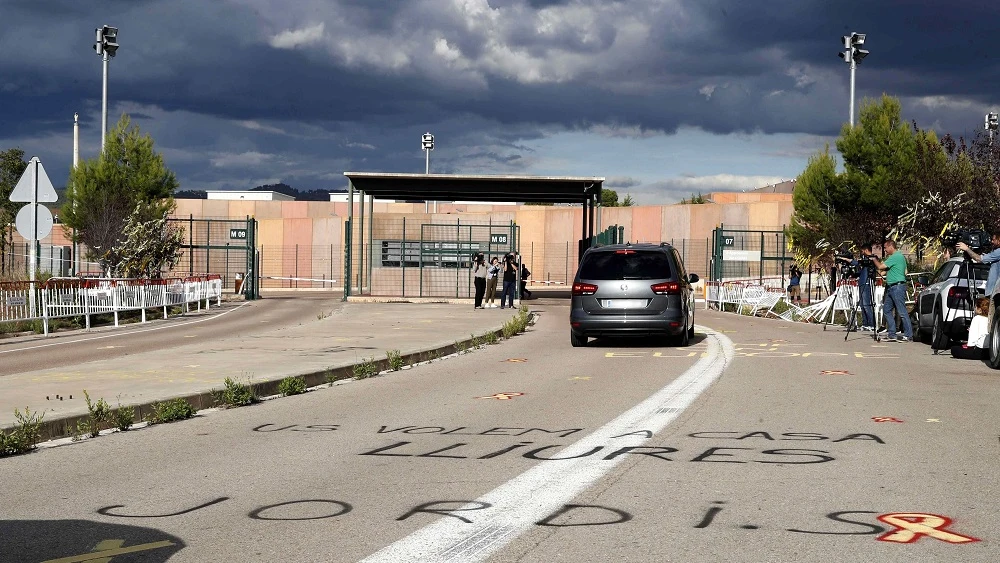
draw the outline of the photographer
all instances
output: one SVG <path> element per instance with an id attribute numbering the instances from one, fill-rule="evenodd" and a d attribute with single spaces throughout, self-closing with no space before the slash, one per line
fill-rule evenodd
<path id="1" fill-rule="evenodd" d="M 789 274 L 790 276 L 789 284 L 787 288 L 789 298 L 794 304 L 801 305 L 801 286 L 800 288 L 802 272 L 798 269 L 797 265 L 794 264 L 790 266 Z"/>
<path id="2" fill-rule="evenodd" d="M 874 275 L 874 271 L 871 271 L 874 266 L 872 248 L 871 243 L 866 243 L 861 248 L 861 260 L 844 256 L 837 256 L 836 260 L 853 266 L 858 272 L 858 286 L 862 315 L 862 324 L 861 331 L 874 330 L 874 313 L 872 289 L 869 283 L 870 276 Z"/>
<path id="3" fill-rule="evenodd" d="M 885 294 L 883 306 L 883 311 L 888 333 L 886 341 L 911 342 L 913 337 L 912 325 L 906 306 L 906 261 L 902 253 L 898 251 L 896 243 L 893 239 L 889 239 L 884 242 L 884 247 L 887 254 L 883 262 L 872 255 L 872 261 L 879 271 L 885 271 Z M 896 332 L 896 324 L 893 311 L 898 312 L 903 325 L 904 336 L 898 336 Z"/>
<path id="4" fill-rule="evenodd" d="M 995 300 L 991 297 L 998 291 L 998 280 L 1000 280 L 1000 234 L 995 234 L 991 237 L 993 250 L 984 254 L 980 254 L 974 251 L 964 242 L 957 242 L 956 247 L 960 250 L 965 252 L 968 257 L 977 262 L 990 265 L 985 291 L 985 295 L 990 298 L 989 314 L 988 316 L 989 326 L 992 327 L 993 319 L 995 311 Z"/>

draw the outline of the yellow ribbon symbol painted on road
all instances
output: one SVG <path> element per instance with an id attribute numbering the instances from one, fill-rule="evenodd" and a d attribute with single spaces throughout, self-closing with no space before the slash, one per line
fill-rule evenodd
<path id="1" fill-rule="evenodd" d="M 170 541 L 162 541 L 149 543 L 127 547 L 123 547 L 126 541 L 122 540 L 104 540 L 98 544 L 92 552 L 79 555 L 49 560 L 42 563 L 79 563 L 83 562 L 100 563 L 107 563 L 112 561 L 112 557 L 156 549 L 176 545 Z"/>
<path id="2" fill-rule="evenodd" d="M 946 517 L 927 513 L 889 513 L 876 517 L 881 521 L 897 528 L 876 538 L 881 541 L 900 543 L 913 543 L 923 536 L 954 544 L 977 542 L 981 540 L 945 529 L 952 524 L 952 520 Z"/>

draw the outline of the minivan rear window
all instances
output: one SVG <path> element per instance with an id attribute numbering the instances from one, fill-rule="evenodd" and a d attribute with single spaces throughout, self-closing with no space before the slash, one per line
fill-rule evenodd
<path id="1" fill-rule="evenodd" d="M 634 251 L 630 250 L 626 252 L 604 251 L 591 253 L 586 256 L 580 267 L 579 278 L 585 280 L 648 280 L 667 279 L 672 276 L 671 266 L 667 256 L 664 252 L 648 251 Z"/>

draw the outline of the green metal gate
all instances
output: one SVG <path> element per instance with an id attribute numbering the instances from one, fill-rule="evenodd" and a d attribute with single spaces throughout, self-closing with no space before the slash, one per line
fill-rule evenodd
<path id="1" fill-rule="evenodd" d="M 519 227 L 512 222 L 507 225 L 463 224 L 459 221 L 454 224 L 421 224 L 419 240 L 409 243 L 402 255 L 407 257 L 402 260 L 418 267 L 419 285 L 419 296 L 438 297 L 442 296 L 471 297 L 475 294 L 471 268 L 475 253 L 481 252 L 485 255 L 487 263 L 494 257 L 501 258 L 519 249 Z"/>
<path id="2" fill-rule="evenodd" d="M 787 246 L 785 230 L 749 230 L 729 228 L 722 225 L 713 231 L 713 246 L 711 272 L 712 281 L 741 280 L 756 280 L 763 284 L 766 279 L 775 278 L 774 282 L 783 286 L 786 275 L 786 265 L 790 265 L 795 261 Z"/>
<path id="3" fill-rule="evenodd" d="M 196 218 L 189 216 L 189 218 L 172 218 L 168 220 L 184 229 L 186 242 L 181 247 L 181 259 L 172 271 L 176 275 L 183 274 L 210 273 L 222 275 L 223 287 L 233 292 L 237 284 L 237 280 L 241 278 L 241 292 L 248 299 L 259 299 L 259 259 L 256 251 L 257 241 L 257 220 L 249 216 L 244 219 L 218 219 Z"/>

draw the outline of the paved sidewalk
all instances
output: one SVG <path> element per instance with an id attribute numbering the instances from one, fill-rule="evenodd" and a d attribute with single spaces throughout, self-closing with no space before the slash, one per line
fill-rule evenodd
<path id="1" fill-rule="evenodd" d="M 173 397 L 187 397 L 197 408 L 205 408 L 210 390 L 222 388 L 225 377 L 256 383 L 279 380 L 291 375 L 306 375 L 309 386 L 322 383 L 327 373 L 349 374 L 351 367 L 371 357 L 384 361 L 388 350 L 398 350 L 411 363 L 431 357 L 436 352 L 443 355 L 453 352 L 455 344 L 500 329 L 517 311 L 495 309 L 475 310 L 469 305 L 402 303 L 341 303 L 329 317 L 304 319 L 299 325 L 247 336 L 237 334 L 221 339 L 72 366 L 0 376 L 0 429 L 15 424 L 14 409 L 28 407 L 45 413 L 46 436 L 69 435 L 77 417 L 87 413 L 83 390 L 87 389 L 93 402 L 102 397 L 114 408 L 120 396 L 121 405 L 142 405 Z M 275 388 L 274 384 L 261 386 L 263 394 Z"/>

